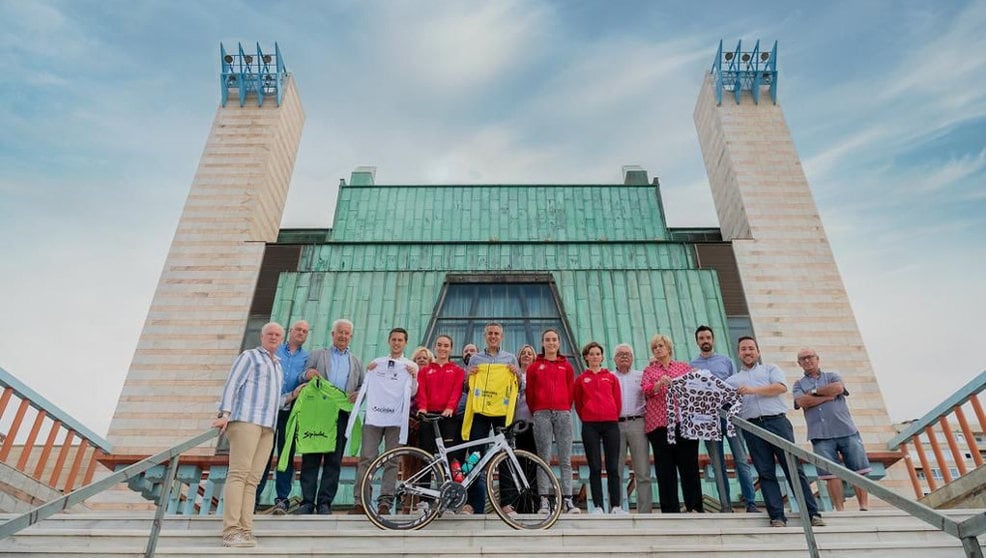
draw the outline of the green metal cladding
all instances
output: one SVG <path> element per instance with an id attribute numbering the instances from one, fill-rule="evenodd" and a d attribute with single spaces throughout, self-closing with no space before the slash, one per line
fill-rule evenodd
<path id="1" fill-rule="evenodd" d="M 385 353 L 387 332 L 398 325 L 409 330 L 411 348 L 422 342 L 448 274 L 499 274 L 546 273 L 551 275 L 577 345 L 593 340 L 603 343 L 609 363 L 616 343 L 629 342 L 636 350 L 636 366 L 646 365 L 650 336 L 658 332 L 669 334 L 675 342 L 676 358 L 686 360 L 697 353 L 692 336 L 696 325 L 706 324 L 718 331 L 728 331 L 716 272 L 698 268 L 691 243 L 670 240 L 657 185 L 408 185 L 342 185 L 333 228 L 322 242 L 309 235 L 302 250 L 298 271 L 280 274 L 271 318 L 285 324 L 302 318 L 311 322 L 310 348 L 330 345 L 329 327 L 333 319 L 346 316 L 356 324 L 351 349 L 363 359 Z M 504 346 L 511 351 L 526 343 L 539 340 L 505 339 Z M 456 340 L 457 348 L 470 341 L 482 340 Z"/>

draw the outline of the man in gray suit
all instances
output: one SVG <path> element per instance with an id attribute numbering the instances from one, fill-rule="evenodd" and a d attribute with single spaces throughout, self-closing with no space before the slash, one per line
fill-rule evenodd
<path id="1" fill-rule="evenodd" d="M 345 434 L 349 412 L 339 412 L 336 426 L 337 433 L 335 451 L 321 454 L 302 454 L 300 481 L 303 500 L 296 513 L 330 515 L 333 501 L 337 493 L 343 454 L 347 441 Z M 349 395 L 350 401 L 354 401 L 363 381 L 365 372 L 361 361 L 352 354 L 349 348 L 353 330 L 352 322 L 345 319 L 338 319 L 333 322 L 331 332 L 332 346 L 311 351 L 306 363 L 305 379 L 310 380 L 318 375 Z M 321 484 L 319 485 L 319 468 L 321 468 Z"/>

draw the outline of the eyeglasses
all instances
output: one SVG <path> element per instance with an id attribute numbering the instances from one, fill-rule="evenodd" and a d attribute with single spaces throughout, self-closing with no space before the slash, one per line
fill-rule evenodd
<path id="1" fill-rule="evenodd" d="M 799 356 L 797 360 L 800 362 L 807 361 L 809 360 L 818 358 L 818 356 L 816 355 L 807 355 L 805 356 Z"/>

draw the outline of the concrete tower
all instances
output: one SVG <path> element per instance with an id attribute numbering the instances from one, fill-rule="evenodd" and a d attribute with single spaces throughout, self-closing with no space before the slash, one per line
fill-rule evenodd
<path id="1" fill-rule="evenodd" d="M 276 241 L 304 121 L 304 113 L 291 75 L 287 73 L 277 45 L 273 54 L 262 52 L 258 44 L 256 52 L 228 54 L 221 45 L 221 105 L 218 109 L 150 307 L 108 434 L 116 454 L 147 455 L 171 446 L 208 428 L 229 366 L 240 349 L 266 245 Z"/>
<path id="2" fill-rule="evenodd" d="M 739 44 L 735 51 L 724 52 L 721 43 L 712 69 L 705 79 L 693 114 L 724 240 L 731 241 L 754 329 L 765 362 L 774 362 L 786 371 L 790 385 L 803 374 L 795 361 L 798 348 L 809 346 L 818 350 L 823 369 L 840 371 L 845 380 L 854 417 L 869 451 L 886 451 L 886 441 L 895 434 L 808 183 L 777 98 L 776 42 L 771 51 L 761 51 L 758 42 L 752 51 L 744 51 Z M 789 414 L 799 431 L 796 436 L 800 444 L 806 439 L 801 412 Z"/>

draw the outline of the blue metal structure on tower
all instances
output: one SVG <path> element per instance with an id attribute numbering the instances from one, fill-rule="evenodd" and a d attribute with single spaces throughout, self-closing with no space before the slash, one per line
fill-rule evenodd
<path id="1" fill-rule="evenodd" d="M 281 105 L 283 94 L 283 81 L 287 73 L 277 42 L 275 42 L 274 54 L 265 54 L 257 42 L 256 47 L 256 54 L 247 54 L 238 42 L 238 53 L 228 53 L 221 42 L 220 48 L 221 52 L 221 104 L 225 107 L 228 101 L 230 90 L 237 90 L 241 108 L 245 105 L 247 97 L 251 92 L 256 94 L 258 106 L 262 106 L 266 97 L 273 95 L 276 99 L 277 106 Z"/>
<path id="2" fill-rule="evenodd" d="M 760 51 L 760 43 L 758 39 L 752 51 L 743 51 L 739 40 L 734 51 L 723 51 L 723 41 L 720 41 L 717 53 L 711 70 L 715 88 L 717 106 L 721 105 L 724 90 L 733 92 L 736 104 L 740 103 L 741 91 L 751 91 L 755 105 L 760 103 L 761 86 L 768 86 L 772 101 L 776 106 L 777 96 L 777 42 L 775 41 L 771 51 Z"/>

